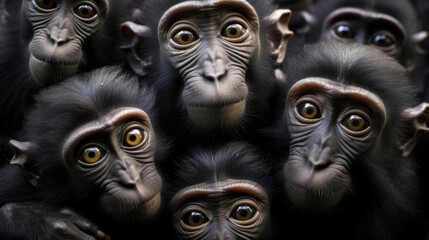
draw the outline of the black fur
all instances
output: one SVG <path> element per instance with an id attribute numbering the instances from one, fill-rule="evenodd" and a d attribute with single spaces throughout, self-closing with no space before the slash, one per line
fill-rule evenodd
<path id="1" fill-rule="evenodd" d="M 57 85 L 44 90 L 36 97 L 35 104 L 28 116 L 24 126 L 23 132 L 20 136 L 19 141 L 32 141 L 35 145 L 28 154 L 29 158 L 26 167 L 36 172 L 40 172 L 42 176 L 38 187 L 33 187 L 27 180 L 17 165 L 6 165 L 0 168 L 0 206 L 7 203 L 29 204 L 35 209 L 67 207 L 73 208 L 99 225 L 106 227 L 106 216 L 100 211 L 98 199 L 94 197 L 99 193 L 90 188 L 84 179 L 79 179 L 70 174 L 62 157 L 62 145 L 70 133 L 79 126 L 100 117 L 118 107 L 134 107 L 142 109 L 148 114 L 155 126 L 157 113 L 154 107 L 155 92 L 149 88 L 139 87 L 139 83 L 136 77 L 125 72 L 118 67 L 106 67 L 91 72 L 75 76 Z M 30 227 L 24 231 L 35 239 L 48 239 L 45 235 L 50 233 L 50 229 L 45 229 L 43 225 L 36 220 L 26 218 L 19 221 L 26 223 L 34 221 L 38 222 L 35 226 L 42 225 L 36 235 L 31 235 L 35 228 Z M 4 220 L 5 228 L 0 227 L 0 238 L 16 234 L 24 234 L 7 225 L 8 220 Z M 23 214 L 24 218 L 33 211 L 15 213 L 12 217 L 16 218 Z M 161 145 L 164 143 L 161 136 L 156 134 L 157 144 Z M 44 221 L 49 219 L 52 209 L 46 211 Z M 5 215 L 7 211 L 2 207 L 3 212 L 0 217 L 11 219 Z M 117 229 L 106 229 L 113 232 Z"/>
<path id="2" fill-rule="evenodd" d="M 255 8 L 259 16 L 260 25 L 261 53 L 253 58 L 249 64 L 246 73 L 246 82 L 248 85 L 249 91 L 244 118 L 238 125 L 230 128 L 210 130 L 206 129 L 200 127 L 190 120 L 188 115 L 181 100 L 180 95 L 183 88 L 183 82 L 177 70 L 176 70 L 160 56 L 159 51 L 160 47 L 158 42 L 157 31 L 160 18 L 165 11 L 172 6 L 178 3 L 178 1 L 164 0 L 147 0 L 138 6 L 142 13 L 140 18 L 136 20 L 137 23 L 148 26 L 154 31 L 152 38 L 146 39 L 140 42 L 136 49 L 141 58 L 152 56 L 153 63 L 145 80 L 154 85 L 157 90 L 157 104 L 162 110 L 160 113 L 160 123 L 169 135 L 176 138 L 176 142 L 187 144 L 194 141 L 212 143 L 234 139 L 246 139 L 257 129 L 263 128 L 272 125 L 277 117 L 279 110 L 284 104 L 282 96 L 282 88 L 275 79 L 273 71 L 274 65 L 268 53 L 268 35 L 267 28 L 263 21 L 264 17 L 270 15 L 275 9 L 270 1 L 249 1 L 251 5 Z"/>
<path id="3" fill-rule="evenodd" d="M 402 65 L 407 66 L 407 60 L 416 60 L 417 55 L 415 43 L 411 41 L 411 36 L 421 30 L 416 11 L 409 0 L 393 0 L 387 2 L 383 0 L 326 0 L 324 1 L 317 1 L 314 5 L 311 12 L 314 16 L 316 20 L 311 24 L 311 31 L 309 31 L 306 38 L 307 43 L 313 43 L 317 41 L 321 34 L 323 22 L 331 12 L 339 8 L 346 7 L 354 7 L 375 12 L 383 13 L 393 17 L 403 24 L 408 38 L 405 43 L 405 46 L 398 60 Z"/>
<path id="4" fill-rule="evenodd" d="M 23 117 L 28 110 L 28 106 L 33 102 L 33 95 L 39 91 L 41 86 L 38 83 L 31 75 L 29 67 L 29 43 L 33 36 L 33 31 L 31 25 L 22 11 L 22 4 L 28 1 L 18 0 L 20 1 L 3 1 L 5 5 L 3 9 L 3 13 L 8 13 L 3 22 L 0 19 L 0 74 L 1 78 L 0 85 L 0 160 L 6 159 L 10 159 L 11 153 L 7 145 L 8 140 L 13 137 L 22 126 Z M 120 49 L 120 38 L 119 24 L 123 22 L 129 15 L 129 0 L 125 1 L 109 0 L 110 9 L 102 28 L 97 32 L 91 35 L 85 42 L 83 48 L 84 56 L 79 68 L 79 72 L 86 71 L 99 67 L 116 63 L 125 62 L 125 56 Z"/>
<path id="5" fill-rule="evenodd" d="M 401 112 L 406 108 L 416 106 L 416 93 L 404 68 L 391 58 L 366 46 L 350 44 L 343 44 L 337 42 L 309 45 L 304 48 L 301 54 L 296 56 L 287 63 L 287 74 L 290 86 L 301 79 L 308 77 L 320 77 L 354 86 L 364 88 L 378 95 L 384 102 L 387 112 L 387 121 L 377 146 L 357 156 L 351 166 L 352 192 L 334 209 L 328 213 L 306 212 L 293 208 L 286 195 L 276 198 L 278 209 L 283 209 L 275 220 L 284 223 L 285 235 L 289 235 L 293 239 L 312 239 L 316 238 L 331 239 L 422 239 L 423 232 L 419 220 L 419 189 L 415 169 L 415 163 L 413 158 L 403 159 L 397 143 L 407 135 L 408 126 L 401 116 Z M 283 180 L 283 166 L 288 157 L 283 157 L 277 169 L 279 180 L 277 185 L 281 185 Z"/>
<path id="6" fill-rule="evenodd" d="M 257 147 L 248 143 L 236 141 L 224 144 L 215 145 L 208 147 L 191 147 L 182 155 L 174 159 L 172 164 L 174 171 L 170 171 L 166 178 L 168 183 L 168 193 L 164 196 L 170 200 L 176 193 L 186 187 L 203 183 L 214 183 L 229 180 L 227 179 L 242 180 L 250 180 L 259 184 L 265 191 L 270 199 L 273 195 L 272 177 L 270 173 L 270 155 Z M 269 219 L 265 232 L 257 239 L 277 239 L 279 231 Z"/>

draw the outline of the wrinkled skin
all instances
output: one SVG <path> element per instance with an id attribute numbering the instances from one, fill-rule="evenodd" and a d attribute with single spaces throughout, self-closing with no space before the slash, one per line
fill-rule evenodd
<path id="1" fill-rule="evenodd" d="M 418 195 L 420 191 L 416 171 L 415 160 L 411 154 L 420 133 L 428 131 L 427 122 L 429 115 L 428 103 L 418 103 L 415 90 L 405 68 L 392 58 L 368 46 L 332 41 L 307 46 L 287 64 L 286 74 L 291 82 L 284 114 L 285 119 L 284 126 L 291 137 L 288 143 L 279 143 L 290 151 L 282 154 L 277 170 L 279 180 L 283 181 L 282 194 L 272 205 L 274 209 L 284 209 L 278 213 L 273 213 L 273 217 L 285 226 L 284 233 L 289 235 L 293 239 L 312 239 L 319 238 L 337 240 L 384 239 L 400 240 L 409 238 L 416 239 L 423 239 L 424 230 L 420 218 Z"/>
<path id="2" fill-rule="evenodd" d="M 321 40 L 334 39 L 344 42 L 351 42 L 370 46 L 383 52 L 396 59 L 404 66 L 411 70 L 415 68 L 417 57 L 421 52 L 420 45 L 427 37 L 427 32 L 421 30 L 415 10 L 410 2 L 405 0 L 396 0 L 386 3 L 382 1 L 362 0 L 358 1 L 350 0 L 331 0 L 322 2 L 316 2 L 312 8 L 312 18 L 308 20 L 311 30 L 307 34 L 307 42 L 315 42 Z"/>
<path id="3" fill-rule="evenodd" d="M 267 16 L 259 16 L 257 11 L 251 3 L 241 0 L 228 1 L 222 0 L 214 1 L 184 1 L 179 3 L 169 2 L 156 25 L 156 29 L 131 22 L 122 24 L 122 30 L 129 43 L 124 47 L 129 53 L 129 63 L 136 73 L 144 75 L 150 67 L 145 67 L 159 64 L 166 67 L 159 70 L 163 74 L 156 74 L 157 77 L 166 74 L 163 79 L 156 80 L 155 84 L 161 86 L 164 97 L 159 101 L 167 101 L 166 98 L 173 98 L 177 112 L 186 127 L 192 127 L 192 132 L 225 129 L 231 132 L 237 132 L 259 114 L 253 112 L 269 110 L 248 105 L 259 98 L 265 102 L 269 101 L 264 97 L 270 95 L 276 83 L 276 77 L 282 78 L 278 64 L 284 60 L 287 42 L 292 35 L 288 28 L 288 22 L 291 14 L 289 10 L 283 9 L 276 10 Z M 159 54 L 159 58 L 152 61 L 146 61 L 149 57 L 140 54 L 136 46 L 150 36 L 149 32 L 155 32 L 159 50 L 155 55 Z M 260 72 L 256 72 L 248 66 L 260 65 Z M 172 111 L 165 111 L 165 114 L 177 114 Z M 142 24 L 151 21 L 143 19 Z M 273 69 L 277 69 L 279 73 L 274 74 Z M 262 23 L 266 28 L 261 30 Z M 149 77 L 151 82 L 155 78 Z"/>
<path id="4" fill-rule="evenodd" d="M 150 216 L 157 212 L 160 202 L 161 179 L 156 170 L 154 162 L 155 146 L 155 136 L 149 118 L 146 113 L 138 108 L 117 108 L 108 114 L 77 129 L 72 133 L 63 146 L 63 152 L 64 160 L 69 169 L 79 177 L 85 178 L 88 182 L 100 189 L 101 195 L 99 199 L 101 206 L 106 206 L 105 211 L 116 218 L 126 218 L 132 215 L 142 217 L 146 215 Z"/>
<path id="5" fill-rule="evenodd" d="M 386 53 L 388 55 L 396 59 L 400 59 L 401 55 L 405 48 L 406 35 L 406 31 L 403 25 L 395 18 L 387 14 L 363 10 L 358 8 L 347 7 L 335 10 L 326 19 L 323 26 L 321 40 L 334 39 L 345 42 L 354 42 L 359 44 L 368 45 Z"/>
<path id="6" fill-rule="evenodd" d="M 0 188 L 0 205 L 17 203 L 29 205 L 19 211 L 6 211 L 0 213 L 0 217 L 8 219 L 7 215 L 18 217 L 40 212 L 38 218 L 46 219 L 37 223 L 39 231 L 18 233 L 25 234 L 43 235 L 43 232 L 55 232 L 58 224 L 65 229 L 63 235 L 72 238 L 85 239 L 85 231 L 76 231 L 73 213 L 63 220 L 57 209 L 67 206 L 86 216 L 96 224 L 108 229 L 110 235 L 120 232 L 127 232 L 141 223 L 154 218 L 160 208 L 162 180 L 155 167 L 155 133 L 149 118 L 153 109 L 153 92 L 148 88 L 139 88 L 138 79 L 121 71 L 119 67 L 106 67 L 87 74 L 82 74 L 51 88 L 47 89 L 40 94 L 25 126 L 24 141 L 11 140 L 10 145 L 16 154 L 9 164 L 0 168 L 3 184 Z M 0 228 L 0 238 L 17 234 L 13 229 Z M 30 225 L 38 219 L 26 218 L 23 221 Z M 49 211 L 43 212 L 43 206 L 50 206 Z"/>
<path id="7" fill-rule="evenodd" d="M 299 81 L 289 91 L 287 107 L 291 140 L 289 160 L 284 167 L 284 174 L 286 178 L 286 186 L 288 194 L 294 203 L 298 206 L 306 209 L 329 210 L 337 205 L 352 189 L 351 169 L 354 161 L 359 161 L 356 157 L 376 144 L 384 127 L 386 119 L 386 109 L 382 101 L 378 96 L 363 88 L 352 87 L 323 78 L 308 78 Z"/>
<path id="8" fill-rule="evenodd" d="M 248 93 L 248 89 L 245 79 L 246 70 L 250 59 L 254 56 L 259 45 L 259 28 L 258 15 L 249 4 L 241 3 L 236 6 L 221 1 L 214 4 L 207 3 L 204 7 L 196 6 L 191 2 L 187 2 L 174 6 L 165 13 L 161 19 L 159 27 L 159 36 L 161 44 L 161 53 L 170 55 L 169 60 L 179 71 L 185 84 L 181 96 L 191 120 L 206 126 L 234 125 L 241 119 L 246 107 L 245 103 Z"/>
<path id="9" fill-rule="evenodd" d="M 174 159 L 175 171 L 171 173 L 174 180 L 171 185 L 169 205 L 172 214 L 171 219 L 176 239 L 220 239 L 218 240 L 241 239 L 253 240 L 260 239 L 270 239 L 272 227 L 270 223 L 271 217 L 270 210 L 271 210 L 268 192 L 271 182 L 269 174 L 268 160 L 264 153 L 260 151 L 254 146 L 244 142 L 231 142 L 218 146 L 192 147 L 180 157 Z"/>
<path id="10" fill-rule="evenodd" d="M 26 0 L 23 6 L 23 10 L 33 29 L 33 37 L 30 42 L 29 47 L 30 56 L 29 61 L 30 70 L 34 78 L 38 80 L 42 85 L 49 85 L 71 76 L 76 73 L 80 63 L 83 59 L 83 53 L 82 48 L 84 43 L 87 38 L 101 27 L 107 15 L 109 4 L 107 0 L 97 0 L 85 1 L 69 0 L 65 1 L 45 0 Z"/>
<path id="11" fill-rule="evenodd" d="M 252 181 L 229 179 L 215 183 L 204 183 L 190 186 L 182 190 L 174 196 L 170 203 L 173 207 L 174 216 L 173 220 L 176 230 L 182 239 L 257 239 L 265 229 L 267 222 L 269 211 L 269 204 L 267 195 L 261 186 Z"/>

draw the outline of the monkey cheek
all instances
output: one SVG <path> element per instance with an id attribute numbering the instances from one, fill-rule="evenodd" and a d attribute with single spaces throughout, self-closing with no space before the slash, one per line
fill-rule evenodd
<path id="1" fill-rule="evenodd" d="M 244 114 L 246 106 L 246 99 L 236 103 L 217 107 L 196 107 L 188 106 L 187 111 L 192 121 L 207 128 L 213 128 L 230 127 L 236 125 L 242 118 Z"/>
<path id="2" fill-rule="evenodd" d="M 67 65 L 65 64 L 51 64 L 40 60 L 31 55 L 30 57 L 29 64 L 31 73 L 36 80 L 43 86 L 51 85 L 61 81 L 64 79 L 74 75 L 77 71 L 79 63 Z"/>
<path id="3" fill-rule="evenodd" d="M 144 204 L 142 209 L 143 211 L 143 215 L 148 217 L 153 216 L 157 213 L 160 207 L 161 203 L 161 192 L 158 192 L 154 197 L 145 203 Z"/>

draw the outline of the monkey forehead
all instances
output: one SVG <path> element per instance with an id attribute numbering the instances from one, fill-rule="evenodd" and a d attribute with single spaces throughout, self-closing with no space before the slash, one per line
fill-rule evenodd
<path id="1" fill-rule="evenodd" d="M 395 28 L 404 38 L 407 36 L 406 31 L 402 23 L 395 18 L 387 14 L 352 7 L 343 7 L 345 8 L 340 8 L 336 10 L 329 14 L 324 23 L 324 29 L 329 24 L 336 20 L 337 18 L 346 17 L 346 18 L 355 17 L 372 20 L 371 22 L 377 21 L 378 22 L 383 22 Z"/>
<path id="2" fill-rule="evenodd" d="M 151 128 L 151 123 L 148 115 L 142 110 L 138 108 L 130 107 L 121 107 L 115 109 L 111 111 L 105 115 L 93 121 L 87 123 L 81 126 L 75 130 L 68 136 L 66 141 L 63 146 L 63 159 L 67 159 L 66 158 L 69 152 L 73 149 L 74 145 L 87 137 L 99 132 L 110 128 L 116 124 L 127 119 L 133 119 L 141 121 L 144 124 Z"/>
<path id="3" fill-rule="evenodd" d="M 257 183 L 249 180 L 237 179 L 227 179 L 227 180 L 218 182 L 210 183 L 202 183 L 186 187 L 177 193 L 175 195 L 170 202 L 170 207 L 174 210 L 178 208 L 181 204 L 191 199 L 194 199 L 202 197 L 209 197 L 212 195 L 216 195 L 228 193 L 236 193 L 253 196 L 263 202 L 268 203 L 268 198 L 267 194 L 262 187 Z"/>
<path id="4" fill-rule="evenodd" d="M 329 96 L 338 97 L 352 99 L 362 103 L 370 109 L 380 118 L 386 120 L 387 114 L 385 106 L 383 100 L 374 93 L 366 89 L 334 81 L 326 78 L 311 77 L 300 80 L 293 85 L 289 91 L 287 99 L 287 105 L 289 106 L 293 101 L 306 93 L 311 92 L 326 92 Z"/>
<path id="5" fill-rule="evenodd" d="M 243 0 L 204 0 L 202 1 L 186 1 L 175 5 L 170 8 L 162 15 L 158 28 L 158 32 L 161 34 L 164 30 L 169 28 L 173 23 L 179 19 L 184 16 L 189 16 L 190 13 L 194 11 L 210 8 L 221 8 L 232 9 L 241 13 L 250 21 L 254 22 L 257 30 L 259 30 L 259 18 L 257 13 L 255 9 L 247 1 Z"/>

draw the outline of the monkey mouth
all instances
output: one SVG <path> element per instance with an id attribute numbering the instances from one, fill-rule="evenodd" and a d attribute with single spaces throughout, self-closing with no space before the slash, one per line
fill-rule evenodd
<path id="1" fill-rule="evenodd" d="M 218 105 L 195 106 L 191 106 L 187 107 L 187 111 L 191 119 L 198 124 L 209 128 L 228 127 L 232 126 L 238 123 L 242 118 L 244 114 L 246 106 L 246 102 L 245 99 L 243 100 L 231 103 Z"/>
<path id="2" fill-rule="evenodd" d="M 74 75 L 77 71 L 79 64 L 78 62 L 68 62 L 66 65 L 66 62 L 57 63 L 44 61 L 37 58 L 32 54 L 31 54 L 29 62 L 30 69 L 31 73 L 36 80 L 42 85 L 46 86 L 54 84 Z"/>
<path id="3" fill-rule="evenodd" d="M 299 208 L 311 210 L 327 210 L 331 209 L 337 205 L 350 190 L 351 179 L 346 173 L 347 169 L 341 165 L 336 164 L 321 170 L 316 170 L 312 167 L 307 165 L 303 159 L 297 156 L 291 156 L 289 160 L 284 166 L 285 186 L 286 191 L 291 201 Z"/>
<path id="4" fill-rule="evenodd" d="M 30 56 L 32 60 L 31 61 L 41 62 L 46 64 L 53 65 L 73 66 L 80 64 L 79 63 L 79 61 L 73 61 L 65 59 L 60 60 L 52 58 L 45 58 L 37 56 L 33 55 L 35 54 L 30 54 L 32 55 Z"/>

